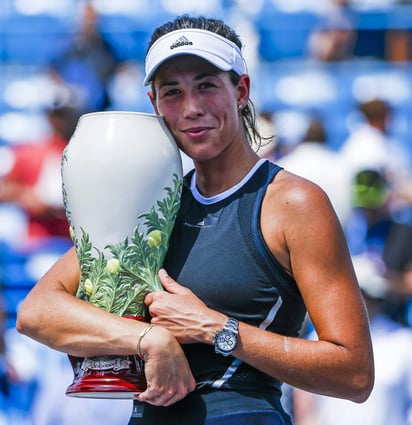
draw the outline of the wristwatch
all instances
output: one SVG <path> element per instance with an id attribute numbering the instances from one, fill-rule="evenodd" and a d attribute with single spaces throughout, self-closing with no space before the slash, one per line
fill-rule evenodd
<path id="1" fill-rule="evenodd" d="M 238 329 L 239 325 L 238 320 L 233 318 L 229 318 L 225 325 L 222 329 L 217 331 L 214 336 L 214 343 L 215 353 L 225 356 L 230 356 L 235 349 L 238 343 Z"/>

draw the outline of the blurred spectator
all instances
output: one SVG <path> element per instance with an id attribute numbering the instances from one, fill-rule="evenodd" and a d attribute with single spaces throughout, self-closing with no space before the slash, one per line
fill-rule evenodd
<path id="1" fill-rule="evenodd" d="M 385 60 L 389 61 L 398 62 L 406 62 L 410 60 L 412 56 L 411 53 L 411 41 L 412 43 L 411 34 L 409 28 L 397 28 L 393 29 L 387 29 L 385 36 Z"/>
<path id="2" fill-rule="evenodd" d="M 350 251 L 354 255 L 368 254 L 381 258 L 385 266 L 387 279 L 390 286 L 390 292 L 385 300 L 385 308 L 388 314 L 395 320 L 405 325 L 412 326 L 412 221 L 405 220 L 406 211 L 391 211 L 391 189 L 383 174 L 375 170 L 362 170 L 355 177 L 353 188 L 353 208 L 346 227 L 345 232 Z"/>
<path id="3" fill-rule="evenodd" d="M 90 2 L 86 2 L 82 13 L 80 29 L 76 32 L 71 48 L 63 52 L 61 56 L 51 65 L 51 71 L 55 78 L 62 81 L 70 86 L 76 92 L 84 113 L 108 109 L 111 103 L 108 92 L 107 87 L 110 80 L 115 73 L 119 64 L 115 54 L 109 43 L 105 40 L 100 31 L 98 25 L 98 16 L 94 8 Z"/>
<path id="4" fill-rule="evenodd" d="M 350 179 L 338 154 L 330 149 L 327 143 L 328 139 L 326 131 L 321 120 L 315 117 L 311 122 L 302 141 L 288 154 L 278 159 L 276 162 L 287 170 L 310 180 L 320 186 L 328 195 L 343 226 L 345 225 L 351 210 L 351 196 Z"/>
<path id="5" fill-rule="evenodd" d="M 385 177 L 381 171 L 373 169 L 365 169 L 360 171 L 353 177 L 352 192 L 352 208 L 351 213 L 344 229 L 349 248 L 352 255 L 359 255 L 365 253 L 373 253 L 382 257 L 383 250 L 393 220 L 389 208 L 389 202 L 390 188 Z"/>
<path id="6" fill-rule="evenodd" d="M 340 399 L 311 394 L 298 390 L 294 390 L 295 421 L 296 425 L 407 425 L 412 425 L 412 363 L 410 359 L 410 354 L 412 350 L 412 331 L 393 321 L 386 315 L 383 309 L 383 301 L 387 295 L 388 288 L 387 283 L 383 276 L 384 270 L 372 258 L 362 255 L 353 259 L 356 274 L 364 296 L 370 319 L 371 336 L 374 350 L 375 364 L 375 383 L 374 388 L 369 398 L 365 403 L 359 404 Z"/>
<path id="7" fill-rule="evenodd" d="M 340 154 L 353 178 L 359 171 L 367 169 L 372 170 L 382 171 L 385 177 L 393 189 L 405 185 L 405 181 L 410 181 L 410 173 L 409 154 L 406 150 L 402 148 L 399 142 L 389 136 L 389 128 L 391 116 L 393 112 L 389 104 L 385 101 L 381 99 L 374 99 L 360 104 L 358 108 L 361 115 L 361 121 L 351 132 L 348 138 L 341 147 Z"/>
<path id="8" fill-rule="evenodd" d="M 0 181 L 0 202 L 17 204 L 27 214 L 28 222 L 27 234 L 23 245 L 30 245 L 44 238 L 51 237 L 69 237 L 68 226 L 63 205 L 61 186 L 61 159 L 63 151 L 73 132 L 78 116 L 77 109 L 69 105 L 57 105 L 46 112 L 50 123 L 51 132 L 48 138 L 35 143 L 17 145 L 13 150 L 14 156 L 14 163 L 10 171 Z"/>
<path id="9" fill-rule="evenodd" d="M 395 221 L 390 230 L 384 250 L 384 259 L 389 275 L 394 286 L 392 290 L 409 295 L 412 295 L 412 227 L 411 223 L 403 223 Z"/>
<path id="10" fill-rule="evenodd" d="M 389 314 L 396 320 L 412 328 L 412 222 L 399 222 L 394 220 L 392 224 L 384 247 L 383 258 L 386 266 L 388 279 L 390 283 L 391 291 L 391 295 L 387 301 L 386 308 Z"/>
<path id="11" fill-rule="evenodd" d="M 337 5 L 329 14 L 325 16 L 320 25 L 315 28 L 310 35 L 308 41 L 308 49 L 310 57 L 313 59 L 326 62 L 333 62 L 347 60 L 353 58 L 356 35 L 356 31 L 350 19 L 345 13 L 345 8 Z"/>

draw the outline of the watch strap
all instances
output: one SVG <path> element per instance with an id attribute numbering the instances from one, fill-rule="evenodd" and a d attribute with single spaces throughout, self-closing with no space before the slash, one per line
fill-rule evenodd
<path id="1" fill-rule="evenodd" d="M 232 331 L 238 334 L 239 323 L 238 320 L 233 318 L 229 317 L 223 329 L 227 329 Z"/>

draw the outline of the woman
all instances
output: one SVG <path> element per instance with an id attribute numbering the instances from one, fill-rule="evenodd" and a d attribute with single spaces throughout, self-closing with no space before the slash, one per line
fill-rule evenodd
<path id="1" fill-rule="evenodd" d="M 130 424 L 290 424 L 290 420 L 280 406 L 281 382 L 310 391 L 362 402 L 369 396 L 373 383 L 373 361 L 367 317 L 340 225 L 327 197 L 316 185 L 283 170 L 258 156 L 250 145 L 259 135 L 255 130 L 253 107 L 249 100 L 250 81 L 241 52 L 241 43 L 234 31 L 220 21 L 182 16 L 154 31 L 146 59 L 145 85 L 151 85 L 149 96 L 156 113 L 163 115 L 180 148 L 194 161 L 195 171 L 187 176 L 181 206 L 165 264 L 159 275 L 166 291 L 147 294 L 146 301 L 154 327 L 114 316 L 74 298 L 80 271 L 75 253 L 72 249 L 37 284 L 21 308 L 18 321 L 20 331 L 54 348 L 79 356 L 136 353 L 136 340 L 140 333 L 138 350 L 144 359 L 148 389 L 138 396 Z M 297 337 L 307 310 L 319 336 L 319 342 L 307 341 Z"/>

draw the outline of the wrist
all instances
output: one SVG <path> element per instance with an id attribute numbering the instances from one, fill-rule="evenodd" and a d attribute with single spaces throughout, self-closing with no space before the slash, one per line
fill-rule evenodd
<path id="1" fill-rule="evenodd" d="M 177 348 L 181 350 L 180 345 L 177 340 L 170 331 L 159 325 L 155 326 L 151 327 L 149 331 L 145 332 L 145 334 L 141 339 L 140 336 L 148 327 L 147 325 L 139 335 L 140 343 L 139 347 L 141 358 L 146 362 L 149 358 L 158 359 L 163 357 L 165 352 L 167 352 L 167 356 Z M 136 342 L 136 352 L 137 350 L 137 341 Z"/>
<path id="2" fill-rule="evenodd" d="M 153 324 L 148 324 L 141 332 L 139 335 L 136 346 L 136 350 L 137 354 L 140 358 L 144 358 L 144 354 L 142 350 L 142 342 L 145 336 L 152 330 L 155 325 Z"/>
<path id="3" fill-rule="evenodd" d="M 217 330 L 214 336 L 213 343 L 215 349 L 215 353 L 222 355 L 226 357 L 232 354 L 236 348 L 238 344 L 239 336 L 239 323 L 237 319 L 229 317 L 224 325 L 221 329 Z"/>
<path id="4" fill-rule="evenodd" d="M 221 312 L 213 311 L 208 317 L 208 322 L 206 322 L 206 326 L 203 327 L 204 331 L 204 340 L 199 341 L 210 345 L 214 345 L 216 333 L 222 329 L 228 321 L 229 317 Z"/>

